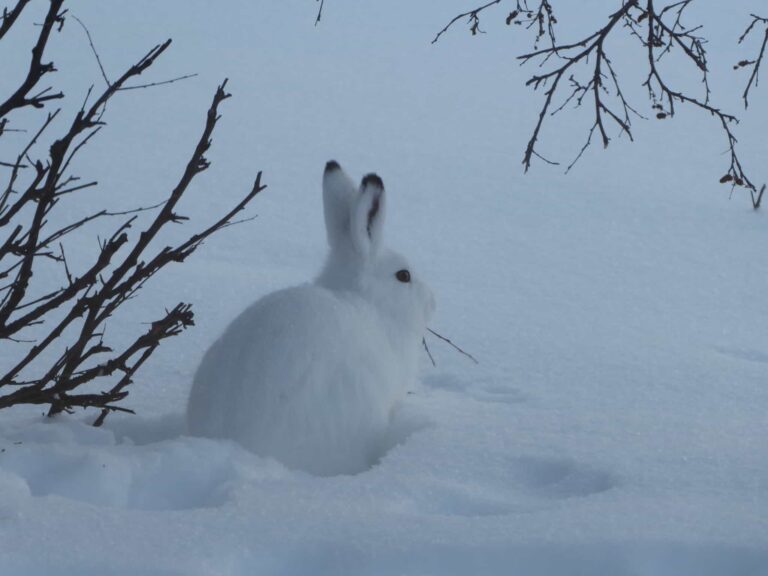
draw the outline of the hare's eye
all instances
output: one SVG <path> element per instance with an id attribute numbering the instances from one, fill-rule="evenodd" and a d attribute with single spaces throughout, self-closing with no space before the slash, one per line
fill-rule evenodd
<path id="1" fill-rule="evenodd" d="M 403 283 L 409 283 L 411 280 L 410 272 L 406 269 L 402 269 L 395 273 L 397 280 Z"/>

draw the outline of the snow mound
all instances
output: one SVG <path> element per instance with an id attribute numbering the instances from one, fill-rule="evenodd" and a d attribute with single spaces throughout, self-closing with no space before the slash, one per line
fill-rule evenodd
<path id="1" fill-rule="evenodd" d="M 253 474 L 253 457 L 234 443 L 184 437 L 137 445 L 127 436 L 119 440 L 112 430 L 93 428 L 84 423 L 68 419 L 54 422 L 39 422 L 0 432 L 0 486 L 4 494 L 9 492 L 21 498 L 36 497 L 58 497 L 102 507 L 147 510 L 177 510 L 216 507 L 226 503 L 233 488 Z M 280 474 L 280 465 L 265 466 L 262 462 L 259 468 L 261 475 Z"/>

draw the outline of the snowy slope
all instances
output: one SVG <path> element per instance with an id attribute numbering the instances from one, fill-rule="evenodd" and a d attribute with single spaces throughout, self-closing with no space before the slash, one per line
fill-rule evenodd
<path id="1" fill-rule="evenodd" d="M 128 322 L 109 325 L 116 338 L 180 300 L 195 303 L 197 327 L 161 347 L 134 386 L 128 401 L 138 417 L 111 416 L 101 431 L 73 417 L 44 421 L 37 410 L 0 413 L 0 574 L 238 575 L 243 574 L 768 574 L 768 377 L 766 244 L 768 227 L 763 214 L 716 182 L 725 170 L 724 143 L 713 119 L 682 109 L 672 121 L 637 123 L 635 144 L 616 138 L 606 152 L 592 147 L 569 175 L 542 164 L 523 176 L 519 163 L 541 100 L 521 87 L 530 72 L 511 59 L 527 45 L 524 37 L 488 20 L 488 35 L 473 38 L 456 30 L 435 46 L 428 45 L 435 31 L 466 3 L 326 2 L 323 22 L 314 28 L 314 3 L 228 2 L 225 10 L 204 2 L 131 2 L 115 19 L 113 5 L 79 1 L 70 9 L 88 24 L 109 72 L 115 75 L 155 43 L 171 35 L 175 45 L 158 64 L 153 80 L 196 71 L 198 78 L 155 90 L 128 93 L 109 108 L 107 129 L 81 159 L 81 171 L 101 181 L 100 189 L 81 195 L 83 204 L 108 198 L 116 209 L 153 203 L 179 176 L 216 84 L 227 75 L 231 92 L 211 153 L 213 165 L 196 183 L 182 210 L 198 228 L 248 190 L 257 169 L 269 187 L 254 204 L 255 221 L 223 231 L 185 264 L 157 277 L 134 304 Z M 316 478 L 251 454 L 234 444 L 183 436 L 182 413 L 197 361 L 230 320 L 261 294 L 314 277 L 325 254 L 319 179 L 327 159 L 336 158 L 356 177 L 375 169 L 385 180 L 389 196 L 387 242 L 407 255 L 436 292 L 438 306 L 433 326 L 479 357 L 478 367 L 435 340 L 429 342 L 438 367 L 424 359 L 422 384 L 406 399 L 390 452 L 371 470 L 355 476 Z M 743 76 L 734 76 L 730 66 L 750 53 L 734 45 L 750 10 L 760 11 L 761 3 L 725 10 L 702 3 L 697 12 L 723 54 L 712 57 L 713 96 L 728 109 L 738 110 Z M 75 104 L 99 74 L 81 30 L 69 25 L 59 37 L 61 82 Z M 738 130 L 744 162 L 758 182 L 765 178 L 766 91 L 760 87 Z M 579 149 L 588 117 L 565 115 L 544 132 L 541 151 L 567 163 Z M 560 9 L 560 22 L 585 27 L 615 6 L 615 2 L 592 0 Z M 16 53 L 25 54 L 23 36 L 9 37 Z M 0 367 L 11 361 L 14 349 L 2 346 Z M 93 237 L 84 236 L 81 250 L 93 250 Z M 630 47 L 616 45 L 621 57 L 631 58 Z"/>

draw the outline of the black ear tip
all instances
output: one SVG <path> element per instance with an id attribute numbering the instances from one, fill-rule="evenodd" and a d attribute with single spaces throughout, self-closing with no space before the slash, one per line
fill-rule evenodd
<path id="1" fill-rule="evenodd" d="M 374 173 L 369 173 L 363 178 L 362 183 L 362 187 L 364 188 L 368 186 L 374 186 L 383 189 L 384 187 L 382 179 L 378 175 Z"/>
<path id="2" fill-rule="evenodd" d="M 325 173 L 331 172 L 333 171 L 340 170 L 340 166 L 338 162 L 334 160 L 330 160 L 326 163 L 325 168 Z"/>

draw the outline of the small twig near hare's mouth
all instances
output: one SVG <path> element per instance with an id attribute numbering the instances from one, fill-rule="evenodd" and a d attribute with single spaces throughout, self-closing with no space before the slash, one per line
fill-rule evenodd
<path id="1" fill-rule="evenodd" d="M 429 328 L 426 329 L 435 336 L 448 344 L 460 353 L 465 356 L 471 360 L 476 364 L 479 364 L 479 362 L 475 357 L 464 350 L 454 343 L 449 339 L 445 337 L 433 330 Z M 425 339 L 423 339 L 423 344 L 432 362 L 433 366 L 436 364 L 430 352 Z"/>

